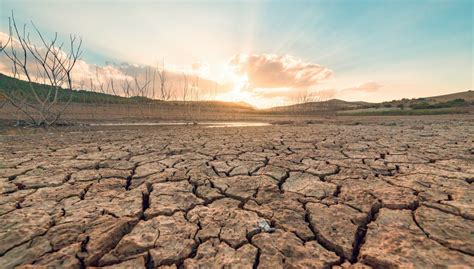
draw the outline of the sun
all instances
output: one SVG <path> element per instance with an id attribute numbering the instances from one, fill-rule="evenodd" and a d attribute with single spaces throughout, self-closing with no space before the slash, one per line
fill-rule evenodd
<path id="1" fill-rule="evenodd" d="M 248 79 L 247 75 L 243 75 L 241 76 L 237 76 L 234 80 L 234 85 L 232 93 L 233 92 L 243 92 L 241 91 L 248 87 Z"/>
<path id="2" fill-rule="evenodd" d="M 225 101 L 234 102 L 247 101 L 251 96 L 250 92 L 244 90 L 248 87 L 248 79 L 246 75 L 238 75 L 240 76 L 235 76 L 232 78 L 232 82 L 233 86 L 231 91 L 221 94 L 217 99 Z"/>

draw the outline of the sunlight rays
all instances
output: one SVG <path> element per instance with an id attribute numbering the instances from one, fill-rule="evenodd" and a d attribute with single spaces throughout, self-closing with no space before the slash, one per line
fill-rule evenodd
<path id="1" fill-rule="evenodd" d="M 304 88 L 313 91 L 332 90 L 339 93 L 338 98 L 350 101 L 361 99 L 368 101 L 383 101 L 405 97 L 419 97 L 472 89 L 472 4 L 468 1 L 428 1 L 406 2 L 402 5 L 397 1 L 380 2 L 368 1 L 357 2 L 351 1 L 241 1 L 148 1 L 138 5 L 130 0 L 125 0 L 113 5 L 106 2 L 80 1 L 57 1 L 54 6 L 44 5 L 37 1 L 3 1 L 0 14 L 5 19 L 11 10 L 15 10 L 23 23 L 31 20 L 50 37 L 57 31 L 61 34 L 76 33 L 84 38 L 84 69 L 94 70 L 96 66 L 103 68 L 120 66 L 123 62 L 127 66 L 138 65 L 142 70 L 164 60 L 167 69 L 179 78 L 184 74 L 190 77 L 198 77 L 209 82 L 203 88 L 206 98 L 231 101 L 244 101 L 260 107 L 291 103 L 291 93 L 299 90 L 295 83 L 280 84 L 294 73 L 291 67 L 283 66 L 278 74 L 275 70 L 276 61 L 266 65 L 258 74 L 267 74 L 266 86 L 252 84 L 255 80 L 255 72 L 239 72 L 229 63 L 233 56 L 240 54 L 273 55 L 280 57 L 292 56 L 309 65 L 323 66 L 334 72 L 334 76 L 323 80 L 314 80 L 311 85 L 305 84 Z M 343 91 L 368 81 L 373 81 L 385 86 L 376 92 Z M 1 20 L 0 33 L 8 32 L 8 20 Z M 0 60 L 0 70 L 8 69 Z M 288 93 L 278 89 L 288 85 Z M 192 66 L 197 63 L 203 66 L 197 69 Z"/>

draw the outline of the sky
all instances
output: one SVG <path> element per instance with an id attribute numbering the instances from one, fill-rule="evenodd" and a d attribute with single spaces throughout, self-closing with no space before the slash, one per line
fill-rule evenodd
<path id="1" fill-rule="evenodd" d="M 8 18 L 13 10 L 18 23 L 33 23 L 49 38 L 56 32 L 66 39 L 71 32 L 83 38 L 83 54 L 77 77 L 83 78 L 93 75 L 96 65 L 114 72 L 103 72 L 104 76 L 121 72 L 128 76 L 133 72 L 142 72 L 149 66 L 165 65 L 177 91 L 182 80 L 181 74 L 200 79 L 201 98 L 231 101 L 243 101 L 261 108 L 294 103 L 303 100 L 302 95 L 309 95 L 313 98 L 336 98 L 349 101 L 379 102 L 396 99 L 421 97 L 445 94 L 473 89 L 474 80 L 473 75 L 473 1 L 466 0 L 440 1 L 367 1 L 363 0 L 306 1 L 94 1 L 0 0 L 0 33 L 8 34 Z M 180 98 L 177 92 L 175 98 Z"/>

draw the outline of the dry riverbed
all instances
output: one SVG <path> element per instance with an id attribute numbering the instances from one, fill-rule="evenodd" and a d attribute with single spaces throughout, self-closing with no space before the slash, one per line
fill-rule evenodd
<path id="1" fill-rule="evenodd" d="M 120 268 L 219 268 L 224 265 L 239 268 L 399 268 L 442 268 L 448 266 L 468 267 L 474 265 L 474 171 L 473 124 L 465 121 L 397 122 L 390 124 L 381 121 L 354 125 L 342 124 L 278 125 L 253 127 L 211 128 L 196 126 L 103 127 L 83 132 L 62 132 L 0 137 L 0 268 L 86 268 L 99 267 Z"/>

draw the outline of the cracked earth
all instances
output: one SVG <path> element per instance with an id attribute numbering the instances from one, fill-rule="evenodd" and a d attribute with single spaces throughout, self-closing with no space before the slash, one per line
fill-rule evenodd
<path id="1" fill-rule="evenodd" d="M 173 127 L 108 129 L 98 131 L 2 137 L 0 144 L 0 268 L 323 268 L 442 268 L 447 267 L 468 268 L 474 264 L 474 186 L 474 128 L 471 121 L 432 122 L 421 128 L 414 123 L 356 125 L 326 124 L 232 128 Z"/>

